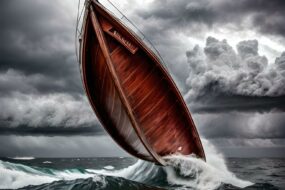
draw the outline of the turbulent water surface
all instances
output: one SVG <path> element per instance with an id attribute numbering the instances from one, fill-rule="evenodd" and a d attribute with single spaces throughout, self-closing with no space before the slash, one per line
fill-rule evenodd
<path id="1" fill-rule="evenodd" d="M 84 190 L 95 189 L 195 189 L 285 189 L 284 176 L 285 178 L 285 159 L 256 159 L 234 158 L 226 159 L 226 165 L 220 157 L 212 158 L 212 162 L 206 163 L 193 157 L 177 156 L 166 157 L 169 166 L 164 167 L 131 158 L 34 158 L 1 158 L 0 163 L 0 189 L 29 189 L 33 190 L 44 189 L 80 189 Z"/>

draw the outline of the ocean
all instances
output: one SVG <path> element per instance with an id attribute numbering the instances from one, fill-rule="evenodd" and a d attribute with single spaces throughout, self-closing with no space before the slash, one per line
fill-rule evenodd
<path id="1" fill-rule="evenodd" d="M 244 189 L 249 190 L 262 189 L 266 190 L 285 189 L 285 158 L 229 158 L 213 157 L 206 163 L 196 158 L 189 156 L 181 156 L 177 155 L 164 158 L 168 161 L 168 166 L 159 166 L 130 157 L 68 158 L 32 158 L 27 157 L 5 158 L 0 158 L 0 189 L 42 190 L 49 190 L 53 189 L 60 190 L 86 190 L 97 189 L 104 190 L 123 189 L 121 190 L 144 189 L 190 190 L 208 190 L 212 189 L 223 190 Z"/>

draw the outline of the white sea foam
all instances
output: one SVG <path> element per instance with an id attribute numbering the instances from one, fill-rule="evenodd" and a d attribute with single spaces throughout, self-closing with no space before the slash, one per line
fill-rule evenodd
<path id="1" fill-rule="evenodd" d="M 12 164 L 5 162 L 0 161 L 0 189 L 13 189 L 23 187 L 29 185 L 40 185 L 38 184 L 48 183 L 57 180 L 56 177 L 44 175 L 38 171 L 35 170 L 29 167 L 23 166 L 25 165 Z M 23 168 L 18 170 L 17 170 L 16 166 Z"/>
<path id="2" fill-rule="evenodd" d="M 10 159 L 21 160 L 32 160 L 36 158 L 32 157 L 13 157 Z"/>
<path id="3" fill-rule="evenodd" d="M 181 185 L 186 187 L 190 187 L 196 189 L 204 190 L 209 189 L 215 189 L 219 187 L 223 183 L 227 184 L 231 184 L 235 186 L 243 188 L 252 184 L 251 182 L 239 179 L 232 173 L 228 169 L 226 165 L 223 157 L 215 148 L 215 147 L 206 140 L 202 140 L 204 145 L 207 159 L 207 162 L 204 161 L 191 156 L 175 155 L 165 157 L 169 166 L 165 167 L 165 170 L 167 174 L 167 179 L 170 184 Z"/>
<path id="4" fill-rule="evenodd" d="M 116 170 L 112 171 L 103 169 L 99 170 L 91 169 L 87 169 L 88 172 L 94 173 L 98 173 L 104 175 L 118 177 L 122 177 L 131 180 L 139 182 L 143 182 L 148 179 L 150 179 L 153 177 L 157 177 L 157 172 L 159 169 L 159 167 L 154 164 L 140 160 L 138 160 L 135 164 L 119 170 Z"/>
<path id="5" fill-rule="evenodd" d="M 140 182 L 144 182 L 148 180 L 155 179 L 158 175 L 159 169 L 163 169 L 167 175 L 167 179 L 166 179 L 169 184 L 182 186 L 186 188 L 204 190 L 211 189 L 215 189 L 221 185 L 222 183 L 229 184 L 242 188 L 253 184 L 251 182 L 237 178 L 233 173 L 229 171 L 226 165 L 225 160 L 222 154 L 218 152 L 214 146 L 206 140 L 202 140 L 204 146 L 207 159 L 207 162 L 192 156 L 174 155 L 168 156 L 164 158 L 167 160 L 168 166 L 164 167 L 160 167 L 150 163 L 139 160 L 135 164 L 123 169 L 119 170 L 112 171 L 104 170 L 87 170 L 90 172 L 99 173 L 105 175 L 121 177 L 132 180 Z"/>
<path id="6" fill-rule="evenodd" d="M 114 166 L 108 165 L 109 166 L 104 166 L 104 169 L 113 170 L 114 168 Z"/>
<path id="7" fill-rule="evenodd" d="M 93 173 L 82 173 L 77 170 L 62 170 L 64 171 L 52 170 L 51 172 L 47 173 L 44 172 L 21 164 L 17 164 L 6 162 L 0 160 L 0 189 L 15 189 L 23 187 L 29 185 L 38 185 L 46 183 L 49 183 L 60 180 L 72 180 L 82 178 L 93 178 L 93 181 L 101 183 L 103 187 L 106 183 L 104 177 L 97 175 Z"/>
<path id="8" fill-rule="evenodd" d="M 197 189 L 202 190 L 211 189 L 215 189 L 221 185 L 221 183 L 230 184 L 242 188 L 251 185 L 251 182 L 239 179 L 232 173 L 228 169 L 222 154 L 218 153 L 214 146 L 206 140 L 202 140 L 208 162 L 205 162 L 192 156 L 173 155 L 165 157 L 168 165 L 164 167 L 161 167 L 151 163 L 139 160 L 134 164 L 123 169 L 115 170 L 113 166 L 106 166 L 102 170 L 89 169 L 82 171 L 75 169 L 65 170 L 61 171 L 57 170 L 51 170 L 47 172 L 43 170 L 39 170 L 23 165 L 0 161 L 0 182 L 1 180 L 0 188 L 19 188 L 28 185 L 37 185 L 45 183 L 48 183 L 59 180 L 72 180 L 82 178 L 87 178 L 92 177 L 94 181 L 101 183 L 104 187 L 106 184 L 105 178 L 101 175 L 105 175 L 119 177 L 143 183 L 147 183 L 150 181 L 155 180 L 159 177 L 161 177 L 161 172 L 165 173 L 166 179 L 162 179 L 170 184 L 179 186 L 184 189 Z"/>
<path id="9" fill-rule="evenodd" d="M 51 164 L 53 162 L 49 161 L 45 161 L 42 163 L 47 164 Z"/>

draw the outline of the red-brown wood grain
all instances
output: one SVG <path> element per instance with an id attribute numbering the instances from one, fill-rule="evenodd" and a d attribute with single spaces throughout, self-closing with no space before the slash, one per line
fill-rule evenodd
<path id="1" fill-rule="evenodd" d="M 161 164 L 165 164 L 162 157 L 171 154 L 179 153 L 185 155 L 194 154 L 205 160 L 205 156 L 199 136 L 193 121 L 185 103 L 175 84 L 154 53 L 148 49 L 144 43 L 139 39 L 115 18 L 104 9 L 101 5 L 94 1 L 91 6 L 85 23 L 81 54 L 82 60 L 82 76 L 85 89 L 90 102 L 97 116 L 102 124 L 115 141 L 131 154 L 139 158 Z"/>

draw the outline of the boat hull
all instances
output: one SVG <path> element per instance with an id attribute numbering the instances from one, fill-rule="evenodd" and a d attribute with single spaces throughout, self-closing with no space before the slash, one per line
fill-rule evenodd
<path id="1" fill-rule="evenodd" d="M 184 101 L 173 81 L 168 73 L 162 65 L 157 57 L 146 47 L 142 41 L 138 38 L 115 18 L 104 9 L 101 5 L 94 1 L 90 6 L 89 12 L 85 22 L 83 39 L 82 44 L 81 60 L 82 77 L 85 89 L 90 102 L 97 116 L 104 127 L 114 140 L 129 153 L 139 158 L 161 164 L 165 164 L 162 157 L 171 154 L 179 153 L 185 155 L 194 154 L 199 157 L 205 159 L 203 148 L 197 131 L 193 121 Z"/>

